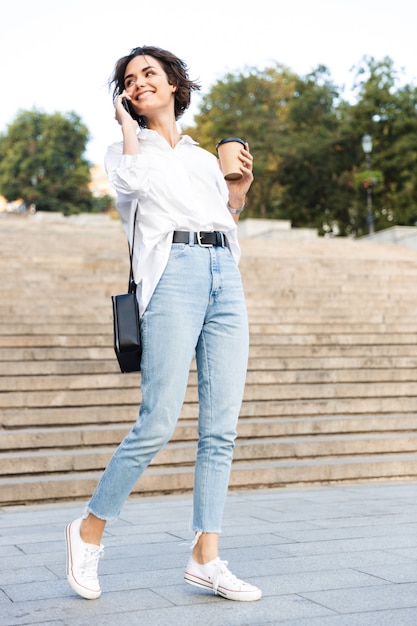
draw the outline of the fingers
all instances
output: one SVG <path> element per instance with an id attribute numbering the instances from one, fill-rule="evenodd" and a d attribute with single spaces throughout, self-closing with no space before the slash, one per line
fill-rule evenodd
<path id="1" fill-rule="evenodd" d="M 115 118 L 119 124 L 123 125 L 128 124 L 133 121 L 137 124 L 136 120 L 132 115 L 133 111 L 131 109 L 129 105 L 131 98 L 124 90 L 115 100 Z"/>
<path id="2" fill-rule="evenodd" d="M 249 150 L 249 146 L 246 142 L 245 147 L 245 149 L 242 149 L 240 156 L 240 160 L 243 166 L 246 170 L 252 171 L 253 163 L 253 157 L 250 152 Z"/>
<path id="3" fill-rule="evenodd" d="M 124 90 L 116 99 L 115 104 L 116 109 L 121 109 L 123 106 L 123 109 L 127 111 L 127 103 L 130 99 L 130 98 L 126 93 Z"/>

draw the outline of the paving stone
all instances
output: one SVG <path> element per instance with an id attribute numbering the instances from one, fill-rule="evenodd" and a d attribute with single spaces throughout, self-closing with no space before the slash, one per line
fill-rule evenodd
<path id="1" fill-rule="evenodd" d="M 415 533 L 403 537 L 398 534 L 394 536 L 387 533 L 381 537 L 360 537 L 352 539 L 342 540 L 316 541 L 310 541 L 306 543 L 291 543 L 285 544 L 285 550 L 291 555 L 328 554 L 340 552 L 357 552 L 370 549 L 375 550 L 387 550 L 392 548 L 414 546 L 416 540 Z"/>
<path id="2" fill-rule="evenodd" d="M 262 587 L 263 599 L 253 603 L 230 602 L 183 583 L 183 571 L 190 552 L 189 515 L 192 503 L 190 495 L 130 498 L 117 522 L 107 527 L 104 539 L 106 554 L 99 567 L 103 595 L 99 600 L 90 602 L 79 598 L 68 586 L 65 575 L 65 551 L 63 531 L 67 522 L 78 515 L 83 506 L 73 502 L 30 506 L 4 507 L 0 511 L 0 600 L 1 626 L 86 626 L 92 624 L 133 626 L 210 625 L 241 626 L 413 626 L 417 623 L 417 519 L 413 520 L 417 482 L 389 484 L 382 483 L 306 488 L 260 490 L 231 493 L 227 502 L 220 553 L 235 574 Z"/>
<path id="3" fill-rule="evenodd" d="M 321 617 L 317 618 L 313 617 L 308 619 L 285 620 L 279 622 L 280 626 L 415 626 L 416 622 L 416 608 L 406 609 L 384 610 L 373 612 L 364 612 L 346 615 L 336 615 L 329 617 Z M 275 621 L 261 623 L 251 625 L 253 626 L 277 626 Z"/>
<path id="4" fill-rule="evenodd" d="M 29 582 L 31 584 L 35 582 L 52 581 L 56 580 L 57 576 L 47 567 L 38 566 L 27 568 L 29 567 L 14 568 L 10 567 L 5 570 L 0 571 L 0 586 L 4 588 L 9 585 L 18 585 Z"/>
<path id="5" fill-rule="evenodd" d="M 409 583 L 393 585 L 370 586 L 345 590 L 336 589 L 317 592 L 302 592 L 302 596 L 320 604 L 339 613 L 353 613 L 369 611 L 376 611 L 384 609 L 405 608 L 416 607 L 416 617 L 417 615 L 417 582 Z"/>
<path id="6" fill-rule="evenodd" d="M 372 564 L 360 567 L 359 569 L 364 573 L 370 574 L 388 582 L 397 583 L 411 583 L 416 581 L 417 561 L 415 560 L 411 560 L 408 562 L 400 563 L 390 563 L 390 565 L 382 565 Z"/>
<path id="7" fill-rule="evenodd" d="M 297 572 L 293 574 L 271 575 L 255 577 L 254 580 L 262 589 L 264 596 L 278 596 L 290 593 L 303 593 L 313 591 L 337 589 L 351 589 L 359 587 L 364 588 L 370 586 L 380 586 L 389 585 L 388 581 L 384 581 L 376 576 L 363 574 L 352 569 L 340 569 L 338 570 L 320 570 L 319 576 L 316 572 Z M 247 572 L 242 571 L 242 575 L 245 576 Z"/>

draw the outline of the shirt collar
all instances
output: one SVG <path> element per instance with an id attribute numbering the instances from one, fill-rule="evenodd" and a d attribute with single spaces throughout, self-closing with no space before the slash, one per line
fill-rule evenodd
<path id="1" fill-rule="evenodd" d="M 160 136 L 157 132 L 151 129 L 141 128 L 138 133 L 138 138 L 142 140 L 149 141 L 157 141 Z M 186 144 L 199 145 L 197 141 L 193 140 L 189 135 L 182 135 L 178 144 L 176 145 L 182 144 Z"/>
<path id="2" fill-rule="evenodd" d="M 189 135 L 182 135 L 179 143 L 191 144 L 195 145 L 199 145 L 197 141 L 193 140 Z"/>

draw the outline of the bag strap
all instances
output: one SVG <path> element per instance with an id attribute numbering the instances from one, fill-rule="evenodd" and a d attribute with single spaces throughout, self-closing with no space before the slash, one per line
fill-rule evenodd
<path id="1" fill-rule="evenodd" d="M 136 224 L 136 218 L 138 210 L 138 204 L 137 202 L 134 215 L 133 222 L 133 227 L 132 246 L 129 241 L 128 239 L 129 254 L 130 264 L 129 279 L 128 288 L 128 293 L 136 293 L 136 284 L 134 279 L 133 268 L 133 255 L 135 238 Z"/>

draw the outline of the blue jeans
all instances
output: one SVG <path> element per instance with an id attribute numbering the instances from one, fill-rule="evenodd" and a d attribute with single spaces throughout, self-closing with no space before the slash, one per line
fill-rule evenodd
<path id="1" fill-rule="evenodd" d="M 139 478 L 155 455 L 172 437 L 185 397 L 191 361 L 195 352 L 198 375 L 199 414 L 198 419 L 198 442 L 194 481 L 193 514 L 193 531 L 221 532 L 221 524 L 228 487 L 238 417 L 243 397 L 247 366 L 249 338 L 246 305 L 239 271 L 228 248 L 173 243 L 168 263 L 148 306 L 141 319 L 143 348 L 142 363 L 142 398 L 137 421 L 113 455 L 87 507 L 87 511 L 108 522 L 119 515 L 123 504 Z"/>

